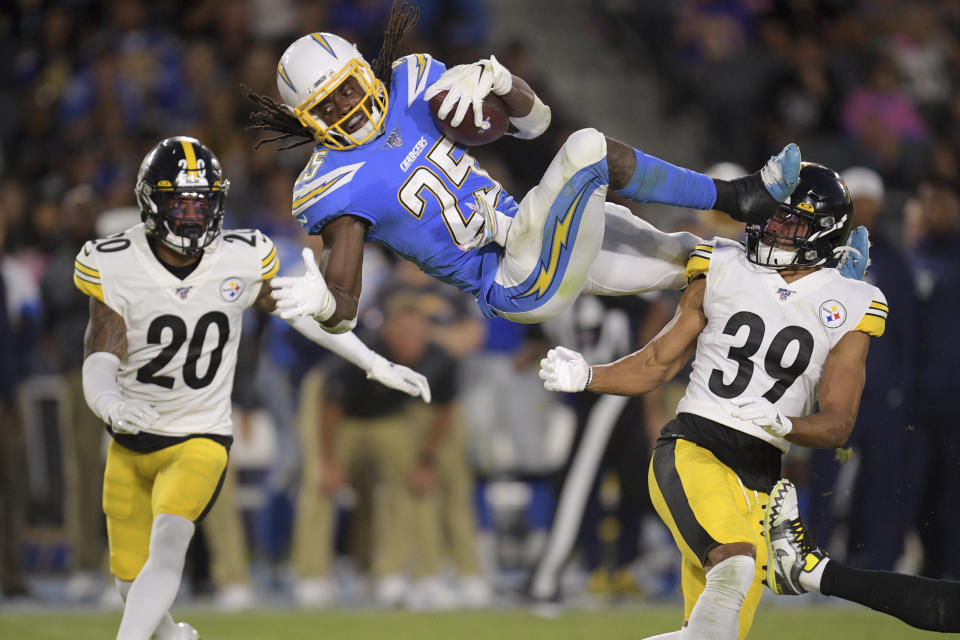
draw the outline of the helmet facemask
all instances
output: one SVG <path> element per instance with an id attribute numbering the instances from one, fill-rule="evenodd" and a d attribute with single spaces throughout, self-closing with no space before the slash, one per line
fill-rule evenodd
<path id="1" fill-rule="evenodd" d="M 382 82 L 374 76 L 372 69 L 365 61 L 359 58 L 352 58 L 345 66 L 320 84 L 312 94 L 293 109 L 295 115 L 303 125 L 311 129 L 319 142 L 325 146 L 338 150 L 350 149 L 362 145 L 380 133 L 386 116 L 388 105 L 388 96 Z M 321 114 L 325 101 L 336 92 L 345 91 L 358 91 L 362 96 L 350 111 L 331 124 L 327 124 Z M 365 118 L 364 125 L 351 133 L 349 125 L 358 115 Z"/>
<path id="2" fill-rule="evenodd" d="M 798 184 L 786 202 L 782 203 L 773 217 L 765 223 L 747 226 L 747 257 L 751 262 L 774 269 L 803 268 L 817 267 L 842 254 L 852 227 L 853 211 L 849 192 L 841 177 L 834 171 L 822 165 L 807 162 L 802 164 Z"/>
<path id="3" fill-rule="evenodd" d="M 804 247 L 813 224 L 812 214 L 808 216 L 782 204 L 772 218 L 762 225 L 751 225 L 747 231 L 750 240 L 748 249 L 752 256 L 752 262 L 777 269 L 801 266 L 808 266 L 807 263 L 816 258 L 816 252 Z"/>
<path id="4" fill-rule="evenodd" d="M 200 254 L 202 250 L 211 245 L 220 233 L 223 217 L 222 212 L 223 192 L 159 191 L 158 221 L 161 229 L 155 230 L 155 236 L 167 247 L 180 254 L 192 257 Z"/>

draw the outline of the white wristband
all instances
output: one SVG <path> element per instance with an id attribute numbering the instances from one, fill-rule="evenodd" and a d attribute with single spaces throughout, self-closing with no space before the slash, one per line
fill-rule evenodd
<path id="1" fill-rule="evenodd" d="M 551 109 L 541 101 L 539 97 L 535 95 L 533 105 L 530 112 L 526 115 L 521 117 L 510 117 L 509 121 L 518 131 L 508 134 L 520 139 L 532 139 L 537 137 L 546 131 L 550 124 L 551 120 Z"/>
<path id="2" fill-rule="evenodd" d="M 319 322 L 324 322 L 332 316 L 336 310 L 336 300 L 330 291 L 326 290 L 322 308 L 312 316 Z"/>

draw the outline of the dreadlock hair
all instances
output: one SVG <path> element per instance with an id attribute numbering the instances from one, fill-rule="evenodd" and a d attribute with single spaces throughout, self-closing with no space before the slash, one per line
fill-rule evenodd
<path id="1" fill-rule="evenodd" d="M 392 63 L 397 57 L 400 42 L 415 26 L 419 18 L 419 7 L 409 7 L 406 2 L 399 4 L 395 2 L 391 9 L 383 38 L 379 55 L 373 62 L 371 66 L 375 76 L 383 82 L 385 86 L 389 86 L 392 72 Z"/>
<path id="2" fill-rule="evenodd" d="M 252 124 L 245 127 L 245 131 L 268 131 L 280 134 L 261 140 L 255 145 L 255 149 L 267 143 L 290 139 L 303 138 L 275 150 L 280 151 L 293 148 L 316 141 L 311 129 L 303 125 L 288 106 L 278 103 L 267 95 L 254 93 L 245 86 L 241 85 L 247 96 L 260 109 L 249 114 Z M 419 8 L 410 6 L 405 2 L 401 3 L 395 2 L 391 8 L 378 57 L 371 65 L 374 74 L 385 86 L 389 86 L 392 70 L 392 63 L 395 58 L 401 41 L 415 26 L 419 17 Z"/>

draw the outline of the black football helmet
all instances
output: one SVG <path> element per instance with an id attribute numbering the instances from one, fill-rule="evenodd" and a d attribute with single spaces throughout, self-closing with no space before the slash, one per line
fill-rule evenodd
<path id="1" fill-rule="evenodd" d="M 848 189 L 838 173 L 822 165 L 814 163 L 802 163 L 798 185 L 786 202 L 782 203 L 772 218 L 762 224 L 747 225 L 747 255 L 750 262 L 777 269 L 818 266 L 837 256 L 837 249 L 845 244 L 852 228 L 853 220 L 853 205 Z"/>
<path id="2" fill-rule="evenodd" d="M 229 180 L 224 179 L 219 161 L 207 147 L 194 138 L 178 136 L 162 140 L 146 156 L 140 166 L 135 191 L 147 233 L 177 253 L 189 256 L 196 256 L 219 236 L 222 227 L 224 202 L 229 188 Z"/>

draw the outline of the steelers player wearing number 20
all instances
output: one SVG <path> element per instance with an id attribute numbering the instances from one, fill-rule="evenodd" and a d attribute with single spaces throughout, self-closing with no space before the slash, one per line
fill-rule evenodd
<path id="1" fill-rule="evenodd" d="M 550 390 L 628 395 L 643 394 L 673 377 L 694 354 L 692 372 L 675 418 L 664 427 L 655 447 L 648 476 L 651 499 L 681 550 L 685 628 L 656 638 L 731 640 L 746 637 L 762 593 L 767 551 L 761 535 L 764 507 L 780 475 L 781 456 L 792 443 L 810 447 L 837 448 L 846 441 L 854 425 L 863 386 L 869 339 L 883 334 L 888 309 L 885 298 L 878 288 L 822 265 L 845 246 L 852 224 L 851 196 L 838 174 L 820 164 L 804 163 L 797 188 L 768 223 L 748 226 L 746 246 L 719 238 L 696 246 L 689 258 L 686 271 L 688 282 L 673 320 L 642 349 L 613 363 L 590 367 L 580 354 L 558 346 L 541 363 L 541 376 Z"/>
<path id="2" fill-rule="evenodd" d="M 184 640 L 197 637 L 194 629 L 186 623 L 175 624 L 168 613 L 177 593 L 187 547 L 197 523 L 213 505 L 224 477 L 232 435 L 230 398 L 236 365 L 242 313 L 252 305 L 270 313 L 275 310 L 269 284 L 280 267 L 273 241 L 257 230 L 222 230 L 224 204 L 229 185 L 213 152 L 194 138 L 176 137 L 163 140 L 144 157 L 135 186 L 143 223 L 108 238 L 87 242 L 77 255 L 73 282 L 90 297 L 90 318 L 84 341 L 83 388 L 89 408 L 104 421 L 112 438 L 107 457 L 103 493 L 112 573 L 125 604 L 117 640 Z M 321 329 L 315 319 L 303 316 L 290 322 L 302 334 L 365 369 L 369 378 L 430 401 L 426 378 L 371 351 L 351 333 L 333 335 Z"/>

